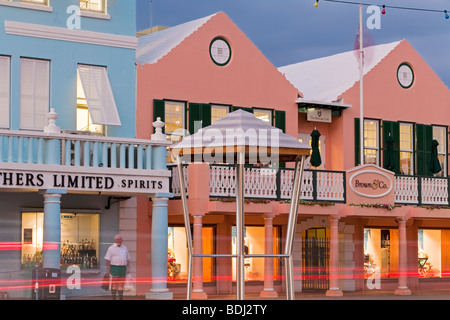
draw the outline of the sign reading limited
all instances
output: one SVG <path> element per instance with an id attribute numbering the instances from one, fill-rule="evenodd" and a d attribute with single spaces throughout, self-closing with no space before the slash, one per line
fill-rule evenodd
<path id="1" fill-rule="evenodd" d="M 84 174 L 73 174 L 44 172 L 40 173 L 34 172 L 20 172 L 16 171 L 12 172 L 4 171 L 0 171 L 0 188 L 39 189 L 65 189 L 69 191 L 115 192 L 124 193 L 159 193 L 168 192 L 168 178 L 164 177 L 139 177 L 120 175 Z"/>

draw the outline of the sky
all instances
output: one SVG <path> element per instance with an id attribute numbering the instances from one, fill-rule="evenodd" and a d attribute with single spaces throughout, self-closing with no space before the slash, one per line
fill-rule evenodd
<path id="1" fill-rule="evenodd" d="M 154 26 L 173 26 L 210 15 L 220 11 L 225 12 L 233 21 L 272 63 L 277 67 L 348 51 L 354 49 L 355 36 L 359 26 L 359 5 L 320 1 L 318 7 L 314 7 L 315 0 L 143 0 L 137 0 L 137 31 Z M 439 10 L 440 13 L 415 10 L 404 10 L 387 7 L 386 14 L 381 15 L 380 29 L 369 30 L 374 45 L 403 40 L 407 40 L 450 89 L 450 19 L 444 19 L 444 9 L 450 11 L 450 0 L 384 0 L 384 2 L 376 0 L 369 1 L 363 0 L 363 20 L 364 26 L 371 15 L 366 13 L 367 5 L 390 6 Z"/>

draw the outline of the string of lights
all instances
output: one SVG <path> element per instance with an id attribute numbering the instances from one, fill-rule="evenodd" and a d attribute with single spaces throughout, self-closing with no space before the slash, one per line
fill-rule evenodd
<path id="1" fill-rule="evenodd" d="M 402 6 L 382 5 L 382 14 L 386 14 L 386 9 L 397 9 L 401 10 L 420 11 L 425 12 L 444 13 L 444 15 L 445 19 L 449 19 L 450 17 L 447 11 L 448 10 L 442 10 L 423 8 L 406 7 Z M 375 4 L 370 4 L 357 2 L 341 0 L 321 0 L 323 1 L 336 3 L 354 5 L 359 5 L 370 6 Z M 314 7 L 318 7 L 319 1 L 320 0 L 316 0 L 314 6 Z"/>

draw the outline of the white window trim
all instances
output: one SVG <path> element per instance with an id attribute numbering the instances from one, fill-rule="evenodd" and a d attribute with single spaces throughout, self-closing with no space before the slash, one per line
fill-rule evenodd
<path id="1" fill-rule="evenodd" d="M 0 56 L 0 59 L 5 59 L 7 64 L 7 74 L 5 75 L 8 79 L 7 81 L 8 85 L 7 92 L 8 97 L 7 98 L 7 108 L 6 106 L 7 112 L 7 120 L 8 124 L 5 126 L 0 126 L 1 129 L 6 129 L 10 128 L 10 123 L 11 123 L 10 119 L 11 113 L 11 57 L 9 56 Z M 6 114 L 2 115 L 5 116 L 5 115 Z"/>
<path id="2" fill-rule="evenodd" d="M 109 14 L 92 11 L 89 11 L 81 10 L 80 13 L 82 17 L 99 19 L 108 20 L 112 19 L 111 18 Z"/>
<path id="3" fill-rule="evenodd" d="M 43 4 L 24 2 L 14 2 L 10 0 L 0 0 L 0 6 L 5 6 L 21 8 L 26 9 L 42 11 L 49 12 L 53 12 L 53 8 L 48 4 Z"/>
<path id="4" fill-rule="evenodd" d="M 184 102 L 177 101 L 165 100 L 165 105 L 167 104 L 176 105 L 180 106 L 182 110 L 182 133 L 175 132 L 171 132 L 167 131 L 166 132 L 167 135 L 171 135 L 185 137 L 186 135 L 185 121 L 186 113 L 185 115 L 186 107 L 185 109 L 186 106 Z M 165 110 L 165 119 L 167 114 Z"/>
<path id="5" fill-rule="evenodd" d="M 51 87 L 51 63 L 49 60 L 45 60 L 32 58 L 21 58 L 20 61 L 20 111 L 19 110 L 20 118 L 20 125 L 19 123 L 20 130 L 43 131 L 47 121 L 43 121 L 42 126 L 36 126 L 36 123 L 33 119 L 33 126 L 28 126 L 23 123 L 22 113 L 25 105 L 23 103 L 24 96 L 23 91 L 23 83 L 22 74 L 23 70 L 24 62 L 28 60 L 34 62 L 33 68 L 34 68 L 33 72 L 33 76 L 37 76 L 35 75 L 36 61 L 44 62 L 48 63 L 48 85 L 48 90 L 46 98 L 46 106 L 45 115 L 50 109 L 50 103 L 51 95 L 50 97 Z M 34 119 L 36 115 L 36 94 L 35 96 L 36 90 L 36 85 L 34 82 L 33 87 L 33 97 L 34 95 L 33 109 Z"/>
<path id="6" fill-rule="evenodd" d="M 106 67 L 93 66 L 89 65 L 79 64 L 78 69 L 82 86 L 85 94 L 88 107 L 91 117 L 93 123 L 96 124 L 116 126 L 120 126 L 121 124 L 120 118 L 115 101 L 112 89 L 109 80 Z M 103 86 L 107 89 L 106 96 L 107 97 L 98 95 L 98 83 L 94 81 L 94 87 L 97 91 L 97 95 L 100 99 L 95 99 L 90 96 L 90 92 L 87 90 L 89 81 L 90 81 L 94 71 L 101 71 L 101 77 L 100 81 L 104 81 Z M 96 102 L 101 110 L 101 119 L 97 119 L 93 112 Z M 94 78 L 94 80 L 99 80 L 99 79 Z M 103 98 L 107 99 L 105 102 Z"/>

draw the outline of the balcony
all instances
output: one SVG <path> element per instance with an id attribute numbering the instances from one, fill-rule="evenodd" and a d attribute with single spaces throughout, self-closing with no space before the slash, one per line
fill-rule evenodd
<path id="1" fill-rule="evenodd" d="M 48 189 L 63 189 L 69 192 L 96 193 L 124 195 L 141 194 L 168 193 L 169 189 L 169 171 L 160 168 L 161 163 L 165 163 L 165 155 L 167 143 L 165 140 L 146 140 L 109 137 L 79 134 L 49 133 L 25 131 L 0 130 L 0 186 L 4 191 L 17 189 L 32 191 Z"/>
<path id="2" fill-rule="evenodd" d="M 394 185 L 395 204 L 401 205 L 432 206 L 450 206 L 449 187 L 449 178 L 417 176 L 396 175 Z M 245 167 L 245 199 L 262 199 L 278 201 L 290 200 L 292 188 L 293 169 L 278 169 L 255 167 Z M 342 203 L 346 203 L 346 171 L 304 170 L 301 190 L 301 199 L 305 201 Z M 234 198 L 236 194 L 235 175 L 235 167 L 231 165 L 209 165 L 209 198 Z M 170 185 L 175 199 L 181 196 L 176 166 L 169 165 L 169 169 L 172 173 Z M 189 176 L 188 165 L 183 166 L 185 181 L 186 193 L 189 197 Z"/>

